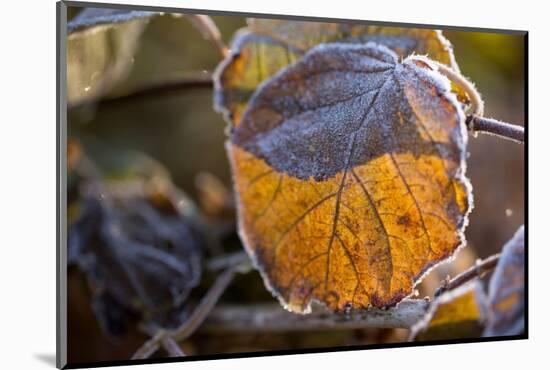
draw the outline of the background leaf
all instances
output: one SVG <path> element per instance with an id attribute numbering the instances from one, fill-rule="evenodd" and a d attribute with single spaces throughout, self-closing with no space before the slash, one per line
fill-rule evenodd
<path id="1" fill-rule="evenodd" d="M 80 175 L 83 179 L 79 181 L 74 179 L 69 192 L 70 203 L 69 208 L 68 261 L 70 266 L 77 266 L 86 275 L 94 296 L 92 306 L 99 322 L 106 333 L 117 335 L 123 334 L 128 321 L 139 319 L 165 327 L 178 326 L 186 316 L 184 304 L 191 290 L 198 285 L 201 275 L 201 258 L 204 241 L 201 231 L 194 222 L 192 207 L 189 199 L 172 185 L 169 175 L 161 165 L 140 153 L 118 153 L 117 160 L 108 167 L 97 167 L 95 172 L 88 172 L 91 165 L 87 159 L 81 159 L 74 170 L 73 176 Z"/>
<path id="2" fill-rule="evenodd" d="M 93 8 L 86 8 L 67 24 L 67 29 L 70 34 L 79 31 L 91 30 L 90 28 L 98 26 L 111 27 L 116 24 L 122 23 L 141 18 L 148 18 L 152 16 L 161 14 L 160 12 L 140 11 L 125 9 Z"/>
<path id="3" fill-rule="evenodd" d="M 143 17 L 150 16 L 156 13 L 144 12 L 122 11 L 104 9 L 88 8 L 83 11 L 68 24 L 67 61 L 67 96 L 69 105 L 90 101 L 102 96 L 127 77 L 140 37 L 146 26 L 146 22 Z M 110 26 L 113 22 L 120 23 L 115 27 Z"/>
<path id="4" fill-rule="evenodd" d="M 418 341 L 435 340 L 461 339 L 466 338 L 477 338 L 481 336 L 485 322 L 487 318 L 487 299 L 481 281 L 477 280 L 452 291 L 444 293 L 432 302 L 425 318 L 415 325 L 411 330 L 410 339 Z"/>
<path id="5" fill-rule="evenodd" d="M 491 279 L 489 287 L 489 297 L 490 307 L 488 323 L 483 336 L 495 336 L 518 335 L 523 334 L 525 329 L 525 291 L 524 293 L 525 283 L 524 279 L 525 273 L 525 257 L 524 234 L 524 227 L 521 226 L 510 241 L 504 246 L 502 252 L 499 262 Z"/>
<path id="6" fill-rule="evenodd" d="M 451 46 L 438 30 L 371 26 L 360 24 L 331 23 L 260 19 L 248 19 L 249 27 L 237 33 L 232 44 L 230 56 L 220 65 L 216 74 L 218 88 L 215 97 L 216 107 L 225 114 L 227 119 L 234 125 L 238 125 L 251 95 L 261 83 L 301 57 L 309 49 L 321 43 L 336 42 L 359 43 L 374 42 L 385 45 L 402 57 L 415 53 L 428 56 L 433 59 L 457 68 Z"/>
<path id="7" fill-rule="evenodd" d="M 370 306 L 385 307 L 394 305 L 412 292 L 413 286 L 430 267 L 451 255 L 462 242 L 470 198 L 469 182 L 464 176 L 465 143 L 467 139 L 462 111 L 450 90 L 448 81 L 432 70 L 427 59 L 410 58 L 400 63 L 396 54 L 387 48 L 377 45 L 323 44 L 309 51 L 302 59 L 262 85 L 253 97 L 240 125 L 233 129 L 228 147 L 238 195 L 241 237 L 260 270 L 268 287 L 290 311 L 307 312 L 312 298 L 321 301 L 336 311 Z"/>
<path id="8" fill-rule="evenodd" d="M 86 8 L 68 23 L 67 63 L 68 67 L 68 99 L 70 105 L 89 103 L 106 96 L 112 97 L 126 94 L 134 89 L 142 88 L 146 85 L 156 85 L 183 78 L 208 77 L 207 69 L 214 68 L 207 61 L 219 52 L 216 47 L 223 48 L 218 29 L 209 16 L 201 15 L 138 11 L 100 8 Z M 212 53 L 198 53 L 203 49 L 210 50 Z M 190 37 L 196 32 L 201 36 L 197 38 Z M 181 34 L 188 35 L 182 41 Z"/>

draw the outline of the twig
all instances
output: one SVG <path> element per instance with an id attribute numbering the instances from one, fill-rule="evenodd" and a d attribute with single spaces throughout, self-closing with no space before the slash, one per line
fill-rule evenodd
<path id="1" fill-rule="evenodd" d="M 136 99 L 140 99 L 152 97 L 158 97 L 169 94 L 179 92 L 183 90 L 190 89 L 212 88 L 213 84 L 211 74 L 198 74 L 195 76 L 191 76 L 175 77 L 168 81 L 160 81 L 139 87 L 132 91 L 124 95 L 111 97 L 104 97 L 95 102 L 88 102 L 71 105 L 67 109 L 76 110 L 95 104 L 104 104 L 125 103 L 130 102 Z"/>
<path id="2" fill-rule="evenodd" d="M 524 127 L 508 123 L 493 119 L 481 117 L 474 115 L 469 115 L 466 120 L 466 124 L 469 130 L 473 132 L 480 132 L 494 135 L 508 139 L 518 143 L 524 143 Z"/>
<path id="3" fill-rule="evenodd" d="M 204 38 L 212 42 L 215 46 L 218 52 L 222 58 L 226 57 L 228 53 L 228 49 L 222 40 L 220 31 L 215 23 L 211 17 L 205 15 L 191 14 L 187 14 L 188 19 L 192 22 L 195 27 L 201 32 Z"/>
<path id="4" fill-rule="evenodd" d="M 236 267 L 225 270 L 218 278 L 208 292 L 195 309 L 189 319 L 181 326 L 170 333 L 171 337 L 178 341 L 184 340 L 192 334 L 205 319 L 214 307 L 218 300 L 232 280 L 237 269 Z"/>
<path id="5" fill-rule="evenodd" d="M 133 355 L 131 359 L 144 359 L 149 357 L 158 350 L 166 337 L 171 338 L 177 342 L 185 339 L 191 335 L 199 327 L 215 305 L 225 290 L 232 280 L 234 275 L 239 270 L 239 265 L 228 268 L 220 274 L 210 289 L 188 319 L 178 328 L 170 331 L 161 329 L 149 340 L 142 345 Z"/>
<path id="6" fill-rule="evenodd" d="M 163 349 L 167 352 L 170 357 L 181 357 L 185 356 L 185 354 L 177 343 L 173 338 L 165 336 L 162 341 Z"/>
<path id="7" fill-rule="evenodd" d="M 434 295 L 436 297 L 447 291 L 452 290 L 460 286 L 477 277 L 482 277 L 486 272 L 490 271 L 495 268 L 499 260 L 500 254 L 495 254 L 483 260 L 478 260 L 475 265 L 471 267 L 462 273 L 458 275 L 451 280 L 446 282 L 440 287 L 436 291 Z"/>
<path id="8" fill-rule="evenodd" d="M 245 252 L 237 252 L 223 255 L 219 257 L 211 258 L 207 264 L 207 268 L 212 271 L 217 271 L 225 269 L 229 267 L 229 266 L 240 265 L 244 268 L 246 263 L 250 261 L 248 256 Z M 251 269 L 250 263 L 248 263 L 250 266 Z"/>
<path id="9" fill-rule="evenodd" d="M 148 358 L 152 355 L 157 351 L 159 347 L 159 343 L 163 340 L 166 332 L 164 330 L 160 329 L 152 338 L 147 341 L 136 351 L 132 357 L 132 359 L 144 359 Z"/>
<path id="10" fill-rule="evenodd" d="M 209 332 L 280 332 L 314 330 L 330 330 L 376 328 L 409 328 L 424 316 L 429 305 L 429 301 L 421 299 L 408 299 L 401 302 L 397 307 L 385 310 L 370 308 L 365 310 L 353 311 L 346 315 L 329 312 L 322 306 L 312 307 L 312 312 L 307 315 L 294 314 L 285 310 L 279 305 L 273 304 L 238 306 L 220 306 L 213 310 L 199 330 Z"/>
<path id="11" fill-rule="evenodd" d="M 466 120 L 466 124 L 469 130 L 475 133 L 480 132 L 496 135 L 519 143 L 524 143 L 524 127 L 511 124 L 493 119 L 483 117 L 484 111 L 484 103 L 478 91 L 472 83 L 458 72 L 441 63 L 433 61 L 437 66 L 439 72 L 446 76 L 450 80 L 458 85 L 461 89 L 465 91 L 471 101 L 471 107 L 472 113 L 467 116 Z"/>

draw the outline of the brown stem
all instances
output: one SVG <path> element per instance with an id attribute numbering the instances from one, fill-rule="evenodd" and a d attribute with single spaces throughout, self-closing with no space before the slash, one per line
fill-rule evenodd
<path id="1" fill-rule="evenodd" d="M 471 267 L 462 273 L 453 278 L 453 279 L 446 282 L 440 287 L 436 291 L 434 295 L 436 297 L 447 291 L 452 290 L 464 284 L 473 279 L 478 277 L 482 277 L 486 272 L 490 271 L 495 268 L 499 260 L 500 254 L 495 254 L 483 260 L 478 260 L 475 265 Z"/>
<path id="2" fill-rule="evenodd" d="M 478 132 L 490 134 L 514 141 L 515 142 L 523 144 L 524 142 L 524 127 L 500 121 L 499 120 L 481 117 L 474 115 L 469 115 L 466 120 L 466 124 L 469 130 L 473 132 Z"/>
<path id="3" fill-rule="evenodd" d="M 467 116 L 466 120 L 466 124 L 469 130 L 475 133 L 480 132 L 496 135 L 519 143 L 524 143 L 524 128 L 520 126 L 511 124 L 493 119 L 483 117 L 484 107 L 484 103 L 478 91 L 472 83 L 458 72 L 439 62 L 434 62 L 438 69 L 438 71 L 462 88 L 463 91 L 467 94 L 471 101 L 471 105 L 472 113 Z"/>
<path id="4" fill-rule="evenodd" d="M 236 271 L 236 268 L 230 268 L 221 273 L 205 297 L 201 301 L 187 321 L 181 326 L 170 333 L 170 336 L 179 341 L 183 340 L 190 336 L 202 323 L 214 307 L 218 300 L 232 280 Z"/>

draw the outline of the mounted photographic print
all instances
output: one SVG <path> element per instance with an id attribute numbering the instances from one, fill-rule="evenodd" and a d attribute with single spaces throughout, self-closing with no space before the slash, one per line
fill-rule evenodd
<path id="1" fill-rule="evenodd" d="M 427 345 L 527 338 L 526 221 L 526 128 L 527 32 L 389 23 L 382 20 L 321 19 L 269 14 L 250 14 L 64 1 L 58 4 L 58 175 L 58 367 L 70 368 Z"/>

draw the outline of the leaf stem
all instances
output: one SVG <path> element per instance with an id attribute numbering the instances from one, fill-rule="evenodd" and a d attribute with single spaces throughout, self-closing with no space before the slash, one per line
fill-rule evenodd
<path id="1" fill-rule="evenodd" d="M 459 72 L 456 71 L 449 67 L 444 64 L 434 61 L 438 68 L 438 71 L 465 91 L 471 101 L 472 113 L 478 116 L 483 116 L 484 112 L 484 103 L 479 93 L 473 84 Z"/>
<path id="2" fill-rule="evenodd" d="M 461 74 L 444 64 L 434 61 L 440 73 L 447 77 L 451 81 L 458 85 L 461 89 L 465 91 L 471 102 L 471 107 L 472 113 L 467 116 L 466 120 L 466 124 L 469 130 L 473 132 L 479 132 L 491 134 L 498 136 L 520 143 L 524 143 L 524 127 L 515 125 L 497 120 L 483 117 L 484 111 L 484 103 L 479 93 L 473 84 Z"/>
<path id="3" fill-rule="evenodd" d="M 524 143 L 524 127 L 489 118 L 482 117 L 475 115 L 469 115 L 466 120 L 466 124 L 469 130 L 473 132 L 478 132 L 490 134 L 504 138 L 522 144 Z"/>
<path id="4" fill-rule="evenodd" d="M 477 277 L 482 277 L 486 273 L 490 271 L 495 268 L 497 264 L 500 257 L 500 253 L 490 256 L 483 260 L 478 260 L 475 265 L 471 267 L 462 273 L 453 278 L 453 279 L 446 282 L 440 287 L 436 291 L 434 295 L 436 297 L 440 296 L 444 292 L 452 290 L 460 286 Z"/>

